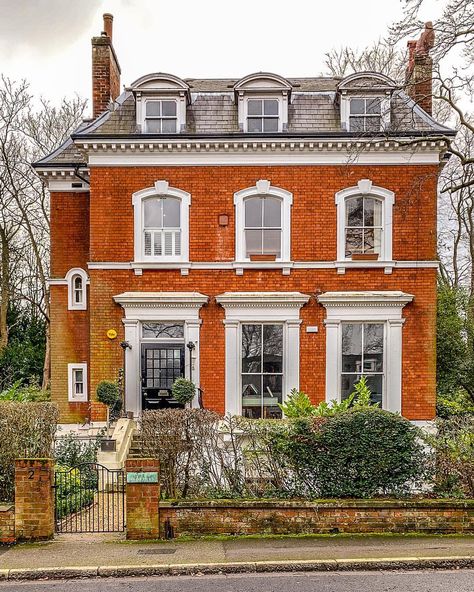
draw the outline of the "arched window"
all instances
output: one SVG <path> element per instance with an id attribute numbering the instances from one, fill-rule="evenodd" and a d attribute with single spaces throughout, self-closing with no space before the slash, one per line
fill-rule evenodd
<path id="1" fill-rule="evenodd" d="M 82 268 L 74 268 L 69 270 L 66 275 L 66 279 L 68 287 L 68 310 L 87 310 L 87 290 L 86 286 L 88 282 L 87 274 Z"/>
<path id="2" fill-rule="evenodd" d="M 236 261 L 243 262 L 265 258 L 272 259 L 278 262 L 290 262 L 290 238 L 291 216 L 292 194 L 286 190 L 271 186 L 269 181 L 259 180 L 255 186 L 238 192 L 234 196 L 236 227 Z"/>
<path id="3" fill-rule="evenodd" d="M 164 262 L 187 262 L 189 258 L 189 216 L 190 194 L 184 191 L 170 187 L 166 181 L 157 181 L 154 187 L 145 189 L 133 194 L 132 201 L 134 208 L 134 243 L 135 262 L 145 262 L 149 261 Z"/>
<path id="4" fill-rule="evenodd" d="M 392 262 L 392 212 L 394 201 L 394 193 L 387 189 L 374 186 L 370 180 L 362 179 L 356 186 L 341 190 L 336 195 L 335 199 L 337 207 L 337 260 L 341 262 L 349 260 L 368 259 L 377 259 L 384 262 Z"/>
<path id="5" fill-rule="evenodd" d="M 244 201 L 245 209 L 245 256 L 251 258 L 252 255 L 274 255 L 278 260 L 281 256 L 281 236 L 282 232 L 281 223 L 282 219 L 281 210 L 282 203 L 281 199 L 270 196 L 249 197 Z"/>

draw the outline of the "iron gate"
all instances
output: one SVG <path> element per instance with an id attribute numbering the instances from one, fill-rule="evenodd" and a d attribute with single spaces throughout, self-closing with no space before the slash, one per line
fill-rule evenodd
<path id="1" fill-rule="evenodd" d="M 125 471 L 121 469 L 115 470 L 110 470 L 103 466 L 96 463 L 87 463 L 71 468 L 57 468 L 55 474 L 55 508 L 56 530 L 60 533 L 103 532 L 122 532 L 125 528 Z"/>

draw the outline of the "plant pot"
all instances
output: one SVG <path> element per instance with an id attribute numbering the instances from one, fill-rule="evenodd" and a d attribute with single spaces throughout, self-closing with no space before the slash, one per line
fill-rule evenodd
<path id="1" fill-rule="evenodd" d="M 253 261 L 261 261 L 259 262 L 268 261 L 275 261 L 276 259 L 276 255 L 268 254 L 251 254 L 250 256 L 250 260 Z"/>
<path id="2" fill-rule="evenodd" d="M 357 254 L 352 254 L 352 260 L 355 261 L 374 261 L 379 259 L 379 255 L 375 253 L 361 253 Z"/>

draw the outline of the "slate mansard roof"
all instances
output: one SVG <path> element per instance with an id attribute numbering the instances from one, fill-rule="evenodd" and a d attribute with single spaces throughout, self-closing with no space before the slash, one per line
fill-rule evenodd
<path id="1" fill-rule="evenodd" d="M 84 140 L 97 141 L 101 138 L 129 138 L 170 138 L 249 137 L 253 138 L 274 137 L 313 137 L 317 138 L 344 137 L 360 137 L 360 133 L 349 133 L 341 127 L 340 102 L 340 91 L 347 78 L 343 80 L 333 77 L 315 77 L 311 78 L 290 78 L 285 80 L 291 87 L 291 95 L 288 107 L 288 126 L 286 131 L 273 134 L 257 134 L 243 133 L 239 128 L 237 102 L 235 96 L 235 86 L 240 83 L 238 79 L 199 79 L 189 78 L 182 81 L 189 89 L 189 103 L 186 110 L 186 127 L 184 132 L 177 134 L 141 134 L 137 128 L 136 105 L 135 96 L 131 89 L 125 90 L 110 107 L 107 111 L 94 120 L 82 123 L 69 140 L 54 152 L 37 162 L 34 166 L 42 167 L 82 165 L 86 163 L 85 157 L 75 145 L 73 140 Z M 379 136 L 441 135 L 454 135 L 452 130 L 438 123 L 402 91 L 393 83 L 391 95 L 390 131 L 380 132 Z M 370 75 L 383 77 L 374 73 L 367 73 L 364 89 L 374 91 L 373 80 L 367 85 Z"/>

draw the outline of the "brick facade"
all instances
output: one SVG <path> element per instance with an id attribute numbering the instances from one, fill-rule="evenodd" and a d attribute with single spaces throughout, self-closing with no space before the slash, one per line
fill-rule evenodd
<path id="1" fill-rule="evenodd" d="M 295 261 L 334 261 L 336 257 L 336 216 L 335 193 L 365 178 L 395 193 L 393 213 L 393 260 L 398 261 L 431 261 L 436 259 L 436 201 L 437 165 L 402 165 L 175 167 L 91 167 L 90 206 L 85 193 L 52 193 L 52 259 L 53 277 L 62 277 L 72 267 L 88 268 L 86 262 L 129 262 L 133 260 L 133 211 L 131 197 L 134 192 L 152 186 L 159 178 L 191 194 L 190 223 L 190 261 L 225 262 L 234 260 L 235 237 L 233 196 L 235 192 L 254 185 L 258 179 L 269 179 L 273 185 L 290 191 L 293 195 L 291 230 L 291 259 Z M 215 296 L 224 292 L 247 291 L 298 291 L 311 296 L 310 302 L 301 309 L 300 350 L 300 386 L 316 404 L 325 398 L 325 309 L 315 300 L 318 294 L 329 291 L 400 290 L 414 295 L 414 301 L 404 308 L 402 413 L 411 420 L 429 420 L 435 413 L 435 372 L 436 269 L 411 266 L 405 269 L 395 268 L 392 274 L 385 274 L 383 269 L 352 269 L 341 275 L 334 269 L 292 269 L 288 277 L 279 270 L 246 269 L 242 277 L 233 270 L 191 270 L 188 276 L 182 276 L 179 270 L 144 270 L 142 276 L 135 275 L 131 269 L 89 269 L 90 283 L 87 311 L 67 311 L 67 285 L 52 286 L 52 398 L 60 403 L 62 421 L 75 421 L 89 413 L 84 404 L 67 404 L 67 362 L 89 361 L 90 400 L 100 379 L 115 379 L 124 359 L 119 343 L 124 338 L 123 309 L 113 301 L 113 295 L 131 291 L 183 291 L 198 292 L 209 296 L 209 303 L 201 308 L 200 370 L 205 406 L 224 413 L 224 309 L 215 302 Z M 229 215 L 229 226 L 218 226 L 219 214 Z M 118 332 L 117 340 L 107 338 L 107 330 L 112 328 Z M 306 333 L 307 325 L 318 325 L 318 334 Z M 95 420 L 102 418 L 100 412 L 93 411 Z"/>
<path id="2" fill-rule="evenodd" d="M 340 500 L 336 502 L 295 502 L 289 501 L 239 502 L 223 500 L 224 501 L 164 503 L 160 504 L 160 535 L 163 539 L 171 527 L 174 537 L 189 536 L 270 534 L 324 534 L 347 533 L 398 533 L 417 532 L 429 534 L 463 534 L 474 533 L 474 505 L 473 501 L 434 500 L 412 501 L 390 500 Z"/>
<path id="3" fill-rule="evenodd" d="M 0 544 L 10 544 L 15 542 L 15 517 L 14 506 L 7 504 L 5 505 L 0 505 Z"/>
<path id="4" fill-rule="evenodd" d="M 127 483 L 126 488 L 126 514 L 127 538 L 134 540 L 153 539 L 159 537 L 159 510 L 160 486 L 159 481 L 155 483 Z M 157 459 L 147 458 L 140 459 L 128 459 L 126 462 L 126 472 L 141 473 L 154 472 L 158 473 L 159 469 L 159 463 Z"/>

